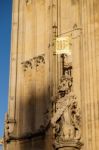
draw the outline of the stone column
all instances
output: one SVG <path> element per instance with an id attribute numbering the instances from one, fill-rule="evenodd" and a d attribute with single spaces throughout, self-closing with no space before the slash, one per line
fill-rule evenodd
<path id="1" fill-rule="evenodd" d="M 51 123 L 53 127 L 53 132 L 55 140 L 54 147 L 55 150 L 80 150 L 82 146 L 82 144 L 80 141 L 80 132 L 79 123 L 76 124 L 76 122 L 72 120 L 71 119 L 71 118 L 75 120 L 76 115 L 78 115 L 80 117 L 78 110 L 79 109 L 78 107 L 80 100 L 80 68 L 79 60 L 80 38 L 80 30 L 77 29 L 76 31 L 75 26 L 79 27 L 80 21 L 80 17 L 79 19 L 80 13 L 79 11 L 80 7 L 80 3 L 77 1 L 75 1 L 71 3 L 71 1 L 66 0 L 62 1 L 63 0 L 59 1 L 59 5 L 61 2 L 60 8 L 58 8 L 60 12 L 60 19 L 58 22 L 60 21 L 58 28 L 59 33 L 60 35 L 59 37 L 69 36 L 70 35 L 72 39 L 73 43 L 72 41 L 73 58 L 73 62 L 71 62 L 64 65 L 71 67 L 69 68 L 73 68 L 76 73 L 75 76 L 73 73 L 73 80 L 72 77 L 69 73 L 65 73 L 64 75 L 60 77 L 58 83 L 59 83 L 59 87 L 56 86 L 56 93 L 53 104 L 54 104 L 55 108 L 53 111 L 53 116 L 51 119 Z M 71 89 L 72 84 L 71 81 L 75 81 L 73 83 L 73 87 L 77 89 L 75 90 L 74 91 L 72 87 Z M 75 114 L 72 117 L 72 111 L 73 107 L 75 110 L 73 110 Z M 76 102 L 75 93 L 78 98 L 78 99 Z M 70 18 L 72 14 L 72 21 Z M 68 31 L 70 31 L 71 32 L 67 34 Z M 68 56 L 67 55 L 68 58 L 65 59 L 71 58 Z M 78 91 L 79 89 L 79 93 L 78 95 Z M 74 29 L 71 28 L 75 27 L 74 28 Z M 73 66 L 73 67 L 71 66 L 72 64 Z M 78 125 L 78 126 L 75 125 L 79 124 Z M 77 109 L 74 108 L 76 107 Z"/>
<path id="2" fill-rule="evenodd" d="M 99 126 L 98 121 L 99 123 L 98 116 L 98 108 L 97 89 L 97 79 L 96 60 L 96 50 L 95 31 L 95 10 L 94 6 L 95 2 L 94 0 L 82 0 L 82 38 L 82 42 L 81 61 L 81 86 L 82 100 L 83 118 L 83 125 L 84 149 L 87 150 L 97 150 L 99 149 L 98 147 L 99 139 L 97 139 L 97 135 L 99 128 Z"/>

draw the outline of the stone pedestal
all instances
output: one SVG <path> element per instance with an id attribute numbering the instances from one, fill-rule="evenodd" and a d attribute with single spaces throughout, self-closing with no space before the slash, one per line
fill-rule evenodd
<path id="1" fill-rule="evenodd" d="M 78 141 L 73 140 L 71 141 L 67 141 L 63 142 L 55 143 L 55 145 L 54 145 L 56 150 L 80 150 L 82 145 L 84 145 L 82 143 Z"/>

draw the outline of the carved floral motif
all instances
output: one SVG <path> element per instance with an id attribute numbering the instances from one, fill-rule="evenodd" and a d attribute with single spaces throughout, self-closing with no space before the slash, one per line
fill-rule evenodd
<path id="1" fill-rule="evenodd" d="M 32 69 L 33 67 L 32 60 L 28 60 L 26 61 L 21 63 L 23 66 L 25 72 L 28 68 L 30 68 Z"/>
<path id="2" fill-rule="evenodd" d="M 35 67 L 39 67 L 41 63 L 42 64 L 45 64 L 45 55 L 43 54 L 36 57 L 33 57 L 33 58 L 25 61 L 21 63 L 23 66 L 24 71 L 28 71 L 26 70 L 30 68 L 31 70 L 35 65 Z"/>
<path id="3" fill-rule="evenodd" d="M 45 64 L 45 55 L 43 54 L 44 55 L 40 55 L 36 57 L 34 57 L 35 66 L 37 67 L 41 64 Z"/>

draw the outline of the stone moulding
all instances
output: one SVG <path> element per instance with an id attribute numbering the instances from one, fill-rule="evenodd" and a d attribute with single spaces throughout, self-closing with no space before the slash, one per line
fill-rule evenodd
<path id="1" fill-rule="evenodd" d="M 22 135 L 17 136 L 13 134 L 9 134 L 9 138 L 6 138 L 5 140 L 6 142 L 15 141 L 21 141 L 34 139 L 40 137 L 44 137 L 46 133 L 47 129 L 48 128 L 41 125 L 39 129 L 32 133 L 33 132 L 29 133 L 25 133 Z"/>
<path id="2" fill-rule="evenodd" d="M 4 139 L 6 142 L 15 141 L 22 141 L 26 140 L 33 139 L 40 137 L 44 137 L 49 127 L 49 123 L 44 125 L 41 125 L 38 130 L 34 131 L 35 132 L 25 133 L 23 134 L 18 136 L 13 132 L 14 131 L 10 129 L 14 127 L 13 125 L 17 122 L 15 120 L 9 119 L 11 120 L 7 119 L 5 125 L 5 132 Z"/>
<path id="3" fill-rule="evenodd" d="M 58 143 L 54 143 L 54 146 L 56 150 L 60 150 L 58 149 L 63 150 L 77 150 L 82 149 L 80 148 L 84 145 L 79 141 L 73 140 L 69 140 L 69 141 Z"/>

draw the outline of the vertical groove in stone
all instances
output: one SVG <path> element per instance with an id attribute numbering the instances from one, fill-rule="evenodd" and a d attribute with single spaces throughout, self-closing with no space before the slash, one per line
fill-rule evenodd
<path id="1" fill-rule="evenodd" d="M 52 55 L 53 59 L 53 65 L 52 63 L 53 71 L 52 70 L 53 77 L 53 96 L 55 96 L 57 88 L 57 54 L 54 54 L 54 53 L 56 49 L 56 37 L 55 33 L 51 33 L 53 34 L 53 42 L 54 44 L 52 52 L 53 57 Z M 52 19 L 53 17 L 52 22 L 52 28 L 53 31 L 51 32 L 55 32 L 56 29 L 56 35 L 57 33 L 57 28 L 54 28 L 53 27 L 54 26 L 58 27 L 57 26 L 57 1 L 56 0 L 52 0 L 52 17 L 53 15 Z"/>
<path id="2" fill-rule="evenodd" d="M 37 48 L 36 44 L 37 38 L 37 23 L 36 16 L 37 18 L 37 14 L 36 10 L 37 12 L 36 5 L 36 0 L 33 1 L 34 9 L 33 11 L 34 15 L 34 27 L 35 31 L 34 29 L 34 34 L 35 40 L 34 38 L 35 43 L 34 41 L 34 47 L 33 52 L 34 50 L 33 54 L 34 52 L 34 56 L 36 56 L 36 52 Z M 34 114 L 35 112 L 34 117 L 35 117 L 34 120 L 36 123 L 36 114 L 35 116 L 36 112 L 36 69 L 34 69 L 34 104 L 35 108 L 34 109 Z M 34 124 L 34 130 L 33 130 L 34 132 L 36 127 L 35 126 L 35 122 Z"/>
<path id="3" fill-rule="evenodd" d="M 95 93 L 94 88 L 94 79 L 97 78 L 93 75 L 97 72 L 95 72 L 95 68 L 93 68 L 94 63 L 94 59 L 95 55 L 94 56 L 95 50 L 95 48 L 93 44 L 94 44 L 94 30 L 93 32 L 94 26 L 93 27 L 92 22 L 94 25 L 94 21 L 92 17 L 93 17 L 93 13 L 94 13 L 92 9 L 91 4 L 92 1 L 91 1 L 89 6 L 90 10 L 89 8 L 90 14 L 90 23 L 89 21 L 90 27 L 90 47 L 91 45 L 90 50 L 93 50 L 90 52 L 89 50 L 90 59 L 89 64 L 91 69 L 90 72 L 90 94 L 92 94 L 91 106 L 90 110 L 91 108 L 91 112 L 92 126 L 92 136 L 91 134 L 92 138 L 92 144 L 93 150 L 96 149 L 95 146 L 96 145 L 95 142 L 96 141 L 95 138 L 95 125 L 94 127 L 95 121 L 94 114 L 95 110 L 93 106 L 94 106 L 94 99 L 95 101 L 94 97 L 95 99 L 94 95 L 94 91 Z M 92 62 L 92 67 L 91 64 L 91 60 Z"/>
<path id="4" fill-rule="evenodd" d="M 92 4 L 92 8 L 93 12 L 92 18 L 94 22 L 93 34 L 92 38 L 93 36 L 93 57 L 94 55 L 93 59 L 94 63 L 93 62 L 93 67 L 94 71 L 93 76 L 94 83 L 93 83 L 94 97 L 96 97 L 94 101 L 93 99 L 93 104 L 94 116 L 94 120 L 93 124 L 94 122 L 95 136 L 95 142 L 96 140 L 95 145 L 96 150 L 98 150 L 99 146 L 98 141 L 99 139 L 97 139 L 97 133 L 99 133 L 98 130 L 99 132 L 99 128 L 98 113 L 98 99 L 97 94 L 98 96 L 97 91 L 98 88 L 97 83 L 97 79 L 96 64 L 96 48 L 95 33 L 95 12 L 94 8 L 95 10 L 94 5 L 94 0 L 93 0 L 91 6 Z M 98 127 L 97 125 L 98 122 Z"/>
<path id="5" fill-rule="evenodd" d="M 90 149 L 91 150 L 95 150 L 96 148 L 95 129 L 95 120 L 96 116 L 95 115 L 95 111 L 97 111 L 94 106 L 96 105 L 97 101 L 97 95 L 96 90 L 97 92 L 96 81 L 96 70 L 95 53 L 95 46 L 94 23 L 95 23 L 94 21 L 93 14 L 94 16 L 93 5 L 93 0 L 86 0 L 88 1 L 83 0 L 82 7 L 82 19 L 83 37 L 83 48 L 84 72 L 84 82 L 83 87 L 86 87 L 86 89 L 84 89 L 85 93 L 84 96 L 86 97 L 84 98 L 85 104 L 85 115 L 86 121 L 85 119 L 86 128 L 85 132 L 86 136 L 86 139 L 85 144 L 86 150 Z"/>
<path id="6" fill-rule="evenodd" d="M 87 109 L 88 113 L 88 137 L 89 135 L 88 140 L 89 149 L 93 149 L 92 140 L 92 125 L 91 121 L 92 117 L 91 118 L 92 112 L 91 107 L 92 95 L 90 95 L 90 92 L 92 92 L 92 89 L 90 88 L 92 88 L 90 84 L 91 84 L 91 80 L 92 76 L 91 74 L 92 66 L 92 62 L 90 61 L 92 53 L 91 55 L 91 49 L 92 49 L 91 45 L 91 41 L 90 32 L 91 31 L 90 24 L 90 14 L 91 16 L 90 8 L 90 4 L 89 6 L 90 2 L 87 0 L 86 3 L 87 10 L 86 8 L 87 12 L 87 18 L 86 16 L 87 22 L 87 39 L 86 39 L 88 43 L 88 51 L 87 49 L 88 53 L 87 56 L 88 54 L 88 61 L 87 59 L 88 66 L 87 64 L 88 69 L 87 67 L 88 73 L 88 84 L 87 82 L 88 88 L 87 86 L 88 90 L 88 101 L 87 99 L 88 103 L 88 111 Z"/>
<path id="7" fill-rule="evenodd" d="M 10 61 L 10 74 L 9 89 L 9 104 L 8 108 L 9 118 L 14 119 L 15 119 L 15 111 L 16 95 L 16 85 L 17 65 L 16 66 L 17 62 L 17 48 L 18 32 L 18 5 L 19 1 L 15 1 L 15 0 L 13 1 L 12 14 L 12 29 L 11 42 L 11 46 Z"/>
<path id="8" fill-rule="evenodd" d="M 84 120 L 84 124 L 85 128 L 84 128 L 86 132 L 85 132 L 84 136 L 84 140 L 85 140 L 84 143 L 86 142 L 86 144 L 84 146 L 86 150 L 88 150 L 88 141 L 86 140 L 85 139 L 87 139 L 88 132 L 87 123 L 87 115 L 88 117 L 87 113 L 86 109 L 87 110 L 86 98 L 87 100 L 86 93 L 86 89 L 87 91 L 86 84 L 86 80 L 87 82 L 86 77 L 86 70 L 85 72 L 86 67 L 85 69 L 86 65 L 85 66 L 86 62 L 86 58 L 83 62 L 83 66 L 82 64 L 83 68 L 83 71 L 84 69 L 83 74 L 83 80 L 84 82 L 82 92 L 83 92 L 82 96 L 83 95 L 84 100 L 83 104 L 84 102 L 84 106 L 85 110 L 84 108 L 85 111 L 83 113 L 85 112 Z M 82 0 L 82 22 L 83 36 L 82 41 L 83 39 L 82 44 L 82 50 L 83 50 L 82 54 L 83 58 L 82 58 L 83 60 L 86 56 L 86 48 L 87 50 L 86 43 L 88 41 L 85 40 L 86 36 L 85 31 L 86 33 L 85 29 L 83 29 L 85 25 L 85 21 L 86 11 L 86 5 L 84 4 L 84 0 Z"/>
<path id="9" fill-rule="evenodd" d="M 18 127 L 17 125 L 18 132 L 20 132 L 21 134 L 23 124 L 23 120 L 20 116 L 20 114 L 21 112 L 22 116 L 23 116 L 22 112 L 23 113 L 21 110 L 23 109 L 23 104 L 22 102 L 24 89 L 23 86 L 24 82 L 21 82 L 23 78 L 22 70 L 22 66 L 21 64 L 24 58 L 24 41 L 25 43 L 24 38 L 24 2 L 25 1 L 21 0 L 20 4 L 19 13 L 20 11 L 19 18 L 19 37 L 18 46 L 19 44 L 18 49 L 18 64 L 17 68 L 18 66 L 17 71 L 18 76 L 17 79 L 18 77 L 17 83 L 18 81 L 17 86 L 17 90 L 16 105 L 16 118 L 18 119 L 17 122 Z"/>
<path id="10" fill-rule="evenodd" d="M 25 6 L 24 5 L 25 5 L 25 2 L 23 0 L 22 7 L 23 7 L 23 13 L 22 13 L 22 28 L 23 28 L 23 31 L 22 31 L 22 39 L 24 40 L 22 41 L 22 56 L 21 56 L 21 63 L 24 62 L 25 59 Z M 24 73 L 23 72 L 22 64 L 20 64 L 21 65 L 21 72 L 22 74 L 21 74 L 22 82 L 21 82 L 21 97 L 22 97 L 22 99 L 24 99 L 24 92 L 25 92 L 25 89 L 24 89 L 24 83 L 26 82 L 24 81 Z M 22 128 L 20 128 L 23 133 L 23 116 L 24 116 L 24 111 L 22 112 L 22 119 L 21 120 L 22 120 Z M 22 104 L 22 102 L 21 103 L 22 106 L 21 107 L 22 110 L 24 108 Z M 21 101 L 22 101 L 22 100 Z"/>
<path id="11" fill-rule="evenodd" d="M 99 76 L 99 4 L 98 6 L 99 1 L 98 0 L 94 0 L 93 6 L 94 14 L 93 16 L 95 23 L 94 27 L 95 39 L 94 39 L 96 43 L 95 47 L 96 45 L 96 55 L 97 69 L 96 71 L 97 75 L 97 82 L 96 80 L 97 84 L 96 87 L 97 85 L 97 91 L 94 92 L 97 92 L 97 97 L 98 95 L 97 102 L 95 105 L 95 113 L 96 119 L 95 117 L 96 122 L 95 126 L 96 130 L 96 149 L 98 150 L 99 148 L 99 83 L 98 85 L 99 81 L 99 78 L 98 80 Z"/>

